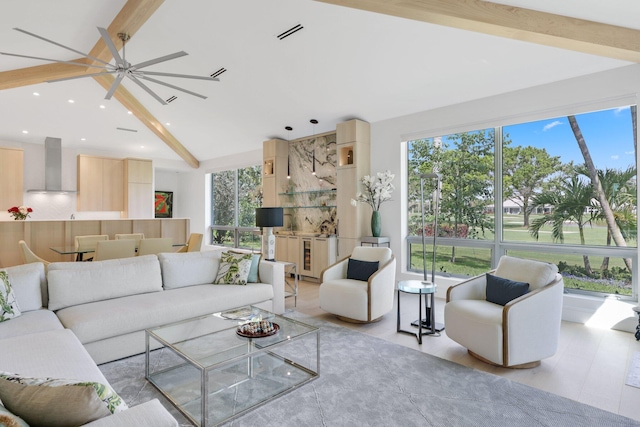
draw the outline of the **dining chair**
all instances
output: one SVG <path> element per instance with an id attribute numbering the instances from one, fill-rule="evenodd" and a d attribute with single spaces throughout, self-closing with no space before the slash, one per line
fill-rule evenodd
<path id="1" fill-rule="evenodd" d="M 203 238 L 203 234 L 199 233 L 191 233 L 188 240 L 187 245 L 180 248 L 175 252 L 197 252 L 201 251 L 201 247 Z"/>
<path id="2" fill-rule="evenodd" d="M 136 241 L 136 248 L 139 248 L 140 240 L 144 239 L 144 233 L 132 233 L 130 234 L 115 234 L 115 240 L 127 239 L 131 239 Z"/>
<path id="3" fill-rule="evenodd" d="M 19 245 L 21 250 L 22 258 L 24 263 L 31 263 L 42 262 L 46 269 L 50 263 L 50 262 L 43 259 L 36 255 L 28 246 L 24 240 L 20 240 Z"/>
<path id="4" fill-rule="evenodd" d="M 144 239 L 140 241 L 140 245 L 138 249 L 138 256 L 153 254 L 172 252 L 173 250 L 173 238 L 150 238 L 148 239 Z"/>
<path id="5" fill-rule="evenodd" d="M 77 260 L 82 260 L 86 261 L 91 260 L 93 255 L 95 255 L 95 251 L 98 241 L 108 240 L 108 235 L 84 235 L 80 236 L 75 236 L 75 249 L 78 251 L 90 250 L 84 254 L 84 257 L 77 256 Z"/>
<path id="6" fill-rule="evenodd" d="M 94 257 L 94 261 L 99 261 L 113 259 L 133 257 L 136 255 L 135 246 L 135 240 L 131 239 L 123 239 L 119 240 L 110 240 L 98 241 Z"/>

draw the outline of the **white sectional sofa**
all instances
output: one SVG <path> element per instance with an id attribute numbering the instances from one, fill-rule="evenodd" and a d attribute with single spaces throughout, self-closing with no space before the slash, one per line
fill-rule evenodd
<path id="1" fill-rule="evenodd" d="M 87 263 L 51 263 L 45 276 L 44 264 L 36 263 L 6 268 L 21 312 L 20 316 L 0 323 L 0 371 L 38 378 L 44 377 L 90 381 L 108 385 L 97 365 L 145 351 L 144 329 L 207 314 L 252 304 L 276 313 L 284 312 L 284 269 L 282 264 L 262 261 L 259 265 L 260 282 L 243 285 L 213 284 L 219 266 L 221 251 L 172 253 Z M 91 426 L 177 426 L 176 420 L 155 400 L 85 424 Z M 0 401 L 2 394 L 2 382 L 0 378 Z"/>

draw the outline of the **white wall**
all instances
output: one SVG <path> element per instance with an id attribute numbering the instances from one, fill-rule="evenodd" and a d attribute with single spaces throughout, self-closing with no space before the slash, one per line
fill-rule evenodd
<path id="1" fill-rule="evenodd" d="M 638 103 L 638 94 L 640 90 L 640 64 L 504 94 L 461 104 L 372 123 L 371 134 L 371 173 L 389 169 L 396 174 L 396 190 L 391 201 L 381 206 L 382 234 L 391 236 L 391 248 L 398 257 L 397 280 L 416 279 L 422 276 L 406 272 L 406 149 L 404 141 L 424 137 L 436 136 L 542 119 Z M 565 320 L 583 321 L 591 316 L 602 304 L 602 298 L 592 303 L 582 298 L 565 297 L 565 307 L 564 316 Z M 626 331 L 631 323 L 629 304 L 625 304 L 628 319 L 621 322 Z M 439 296 L 445 295 L 439 290 Z"/>

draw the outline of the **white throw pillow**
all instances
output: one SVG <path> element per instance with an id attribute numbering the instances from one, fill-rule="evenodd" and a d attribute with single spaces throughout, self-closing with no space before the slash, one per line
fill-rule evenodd
<path id="1" fill-rule="evenodd" d="M 2 270 L 0 273 L 0 322 L 1 322 L 20 316 L 21 312 L 16 299 L 14 292 L 12 288 L 6 271 Z"/>

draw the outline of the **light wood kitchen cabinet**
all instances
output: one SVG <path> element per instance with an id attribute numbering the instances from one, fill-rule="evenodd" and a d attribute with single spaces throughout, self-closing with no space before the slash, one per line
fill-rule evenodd
<path id="1" fill-rule="evenodd" d="M 275 257 L 277 261 L 284 262 L 288 262 L 288 236 L 282 235 L 276 235 L 276 250 Z"/>
<path id="2" fill-rule="evenodd" d="M 262 205 L 265 207 L 275 207 L 280 205 L 278 193 L 283 191 L 287 185 L 288 149 L 289 150 L 288 142 L 280 139 L 272 139 L 263 142 L 263 166 L 262 170 L 263 184 L 263 200 Z"/>
<path id="3" fill-rule="evenodd" d="M 24 158 L 24 153 L 22 149 L 6 148 L 0 148 L 0 179 L 2 183 L 0 187 L 0 205 L 5 210 L 15 206 L 19 206 L 23 205 L 23 200 L 24 184 L 23 180 Z"/>
<path id="4" fill-rule="evenodd" d="M 323 270 L 330 265 L 336 262 L 336 238 L 325 238 L 317 237 L 313 239 L 313 272 L 312 276 L 319 279 L 321 276 Z"/>
<path id="5" fill-rule="evenodd" d="M 296 263 L 298 267 L 298 272 L 300 272 L 301 257 L 300 256 L 300 241 L 299 237 L 295 236 L 287 236 L 287 261 Z"/>
<path id="6" fill-rule="evenodd" d="M 120 159 L 116 159 L 82 155 L 78 155 L 78 174 L 77 178 L 78 184 L 77 206 L 79 211 L 124 211 L 124 162 Z"/>
<path id="7" fill-rule="evenodd" d="M 153 170 L 152 161 L 143 159 L 128 159 L 124 159 L 125 183 L 125 190 L 124 201 L 125 205 L 124 212 L 124 217 L 131 218 L 154 218 Z"/>

